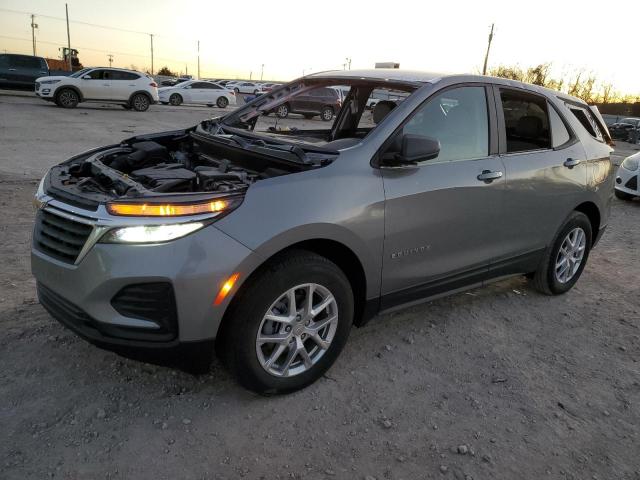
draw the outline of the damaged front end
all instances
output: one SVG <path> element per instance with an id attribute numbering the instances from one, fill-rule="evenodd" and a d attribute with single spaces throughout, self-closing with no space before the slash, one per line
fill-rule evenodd
<path id="1" fill-rule="evenodd" d="M 244 194 L 251 185 L 261 180 L 320 167 L 327 164 L 335 156 L 330 153 L 308 156 L 302 149 L 224 133 L 214 121 L 207 121 L 191 129 L 136 137 L 124 141 L 118 145 L 103 148 L 71 159 L 52 168 L 44 179 L 41 190 L 49 197 L 85 210 L 96 211 L 101 204 L 113 215 L 160 216 L 175 216 L 206 213 L 218 214 L 229 211 L 229 206 L 238 205 Z"/>

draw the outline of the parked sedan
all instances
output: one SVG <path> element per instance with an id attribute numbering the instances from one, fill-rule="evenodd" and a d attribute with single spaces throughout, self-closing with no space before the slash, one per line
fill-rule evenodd
<path id="1" fill-rule="evenodd" d="M 627 141 L 629 137 L 631 132 L 635 129 L 640 129 L 640 118 L 627 117 L 629 118 L 624 118 L 610 126 L 609 129 L 612 138 Z"/>
<path id="2" fill-rule="evenodd" d="M 262 91 L 262 88 L 260 84 L 252 82 L 238 82 L 232 85 L 233 90 L 237 93 L 254 94 L 254 95 Z"/>
<path id="3" fill-rule="evenodd" d="M 236 97 L 234 92 L 223 87 L 213 82 L 204 81 L 191 80 L 179 84 L 173 87 L 164 87 L 159 89 L 159 98 L 161 103 L 166 105 L 169 104 L 176 106 L 183 104 L 204 104 L 210 106 L 215 105 L 220 108 L 225 108 L 229 105 L 236 105 Z"/>

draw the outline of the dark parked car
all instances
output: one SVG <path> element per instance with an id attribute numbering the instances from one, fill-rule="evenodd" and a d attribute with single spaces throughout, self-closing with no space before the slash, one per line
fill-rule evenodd
<path id="1" fill-rule="evenodd" d="M 45 58 L 27 55 L 9 54 L 0 54 L 0 88 L 15 88 L 29 90 L 33 90 L 35 85 L 35 80 L 40 77 L 47 76 L 50 74 L 48 65 Z"/>
<path id="2" fill-rule="evenodd" d="M 331 121 L 336 113 L 340 110 L 341 106 L 339 95 L 336 89 L 327 87 L 317 88 L 300 94 L 294 97 L 289 101 L 280 105 L 275 111 L 276 115 L 281 118 L 286 118 L 291 113 L 298 113 L 309 119 L 319 115 L 323 121 Z"/>
<path id="3" fill-rule="evenodd" d="M 631 131 L 636 129 L 640 129 L 640 118 L 636 118 L 628 117 L 629 118 L 624 118 L 610 126 L 609 129 L 612 138 L 621 140 L 625 141 L 629 138 Z"/>

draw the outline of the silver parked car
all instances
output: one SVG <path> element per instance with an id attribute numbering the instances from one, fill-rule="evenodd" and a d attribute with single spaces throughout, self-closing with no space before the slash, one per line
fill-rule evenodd
<path id="1" fill-rule="evenodd" d="M 32 267 L 42 305 L 59 321 L 91 342 L 110 348 L 156 349 L 184 346 L 206 353 L 215 349 L 243 385 L 260 393 L 293 391 L 312 383 L 330 367 L 344 347 L 352 325 L 362 326 L 375 315 L 514 275 L 528 275 L 539 292 L 551 295 L 566 293 L 578 281 L 590 253 L 607 225 L 614 186 L 608 132 L 598 112 L 577 98 L 515 81 L 478 76 L 456 76 L 379 69 L 368 71 L 339 71 L 310 75 L 275 89 L 223 117 L 205 121 L 189 129 L 136 137 L 77 155 L 48 171 L 35 195 L 38 208 L 33 238 Z M 330 128 L 300 129 L 292 118 L 280 119 L 264 115 L 306 91 L 337 86 L 350 87 Z M 375 123 L 366 107 L 372 92 L 382 89 L 406 93 L 405 100 L 374 109 Z"/>

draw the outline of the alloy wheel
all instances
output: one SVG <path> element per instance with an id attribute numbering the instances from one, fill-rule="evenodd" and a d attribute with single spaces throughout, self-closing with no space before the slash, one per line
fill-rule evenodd
<path id="1" fill-rule="evenodd" d="M 309 370 L 322 358 L 329 348 L 334 338 L 338 323 L 338 310 L 337 303 L 332 293 L 324 286 L 313 283 L 309 283 L 296 286 L 281 294 L 266 312 L 257 331 L 256 342 L 256 351 L 260 366 L 270 374 L 279 377 L 291 377 Z"/>
<path id="2" fill-rule="evenodd" d="M 145 111 L 149 106 L 149 102 L 148 98 L 144 95 L 139 94 L 141 95 L 136 95 L 133 100 L 133 106 L 136 111 Z"/>
<path id="3" fill-rule="evenodd" d="M 558 282 L 565 284 L 571 280 L 579 269 L 584 256 L 586 245 L 586 234 L 582 228 L 576 227 L 568 233 L 562 243 L 557 256 L 555 266 L 555 275 Z"/>
<path id="4" fill-rule="evenodd" d="M 61 92 L 59 96 L 59 100 L 60 104 L 64 107 L 69 107 L 75 105 L 77 102 L 77 96 L 73 91 L 69 90 L 64 90 L 66 91 Z"/>

